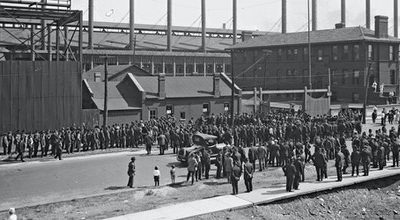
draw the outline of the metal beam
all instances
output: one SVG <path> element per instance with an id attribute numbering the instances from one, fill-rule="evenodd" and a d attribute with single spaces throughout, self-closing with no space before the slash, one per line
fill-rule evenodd
<path id="1" fill-rule="evenodd" d="M 297 94 L 304 93 L 304 89 L 300 90 L 270 90 L 262 91 L 262 94 Z M 328 89 L 310 89 L 312 90 L 307 90 L 307 93 L 327 93 L 328 91 Z M 254 93 L 254 91 L 242 91 L 242 95 L 253 95 Z"/>

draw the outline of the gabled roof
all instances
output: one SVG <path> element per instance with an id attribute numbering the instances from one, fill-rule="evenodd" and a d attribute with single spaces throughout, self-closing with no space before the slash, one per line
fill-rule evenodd
<path id="1" fill-rule="evenodd" d="M 140 110 L 142 107 L 135 106 L 133 102 L 130 102 L 129 96 L 129 94 L 123 94 L 122 88 L 119 88 L 122 82 L 110 81 L 108 84 L 108 110 L 112 111 L 117 110 Z M 104 110 L 104 82 L 86 82 L 85 84 L 90 88 L 88 88 L 92 95 L 92 99 L 98 110 Z M 127 77 L 123 80 L 129 80 Z"/>
<path id="2" fill-rule="evenodd" d="M 116 77 L 127 72 L 130 72 L 135 75 L 151 75 L 151 74 L 140 68 L 135 65 L 109 65 L 108 68 L 108 76 L 109 80 L 111 80 Z M 99 65 L 88 71 L 84 73 L 83 74 L 83 79 L 87 79 L 89 81 L 94 81 L 94 75 L 96 72 L 101 74 L 101 79 L 104 80 L 104 74 L 105 72 L 104 65 Z"/>
<path id="3" fill-rule="evenodd" d="M 339 42 L 360 41 L 365 40 L 369 41 L 386 42 L 391 42 L 400 43 L 400 39 L 390 36 L 387 38 L 379 38 L 375 37 L 375 31 L 361 27 L 349 27 L 345 28 L 323 30 L 319 30 L 310 32 L 310 40 L 312 44 L 319 43 Z M 231 49 L 253 48 L 260 47 L 283 46 L 308 44 L 308 32 L 297 32 L 293 33 L 279 34 L 266 35 L 254 38 L 238 44 L 228 48 Z"/>
<path id="4" fill-rule="evenodd" d="M 209 97 L 213 97 L 213 76 L 196 76 L 174 77 L 168 77 L 168 75 L 165 79 L 166 98 L 190 98 Z M 147 77 L 139 76 L 134 77 L 141 86 L 145 92 L 147 98 L 158 98 L 158 76 L 151 76 Z M 229 82 L 225 79 L 228 78 L 223 74 L 221 74 L 220 87 L 221 96 L 224 97 L 231 96 L 231 90 Z M 236 86 L 235 86 L 236 90 L 241 90 Z"/>

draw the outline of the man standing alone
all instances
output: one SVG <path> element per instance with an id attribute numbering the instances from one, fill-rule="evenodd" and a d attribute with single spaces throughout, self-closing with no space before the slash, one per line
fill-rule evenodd
<path id="1" fill-rule="evenodd" d="M 245 158 L 244 161 L 245 162 L 244 167 L 244 180 L 247 191 L 247 192 L 251 192 L 253 187 L 252 186 L 252 182 L 254 171 L 253 165 L 249 162 L 247 158 Z"/>
<path id="2" fill-rule="evenodd" d="M 128 169 L 127 173 L 129 177 L 128 183 L 127 186 L 131 188 L 133 187 L 134 178 L 135 172 L 135 157 L 133 157 L 132 156 L 131 161 L 128 165 Z"/>

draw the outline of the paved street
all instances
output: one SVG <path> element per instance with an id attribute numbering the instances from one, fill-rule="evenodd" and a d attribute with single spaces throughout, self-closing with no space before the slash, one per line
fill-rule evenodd
<path id="1" fill-rule="evenodd" d="M 170 183 L 169 166 L 173 164 L 178 164 L 174 155 L 168 155 L 162 156 L 156 155 L 146 156 L 143 151 L 134 153 L 125 152 L 105 155 L 98 155 L 94 156 L 65 159 L 61 161 L 37 162 L 24 163 L 5 165 L 0 166 L 0 210 L 8 209 L 10 207 L 17 207 L 49 202 L 64 200 L 124 190 L 127 183 L 128 177 L 126 173 L 128 164 L 131 156 L 135 155 L 137 159 L 136 164 L 137 168 L 134 186 L 148 186 L 153 184 L 152 172 L 155 165 L 159 165 L 161 172 L 161 176 L 160 185 Z M 178 169 L 177 170 L 177 181 L 182 181 L 184 177 L 178 177 L 186 174 L 186 168 Z"/>

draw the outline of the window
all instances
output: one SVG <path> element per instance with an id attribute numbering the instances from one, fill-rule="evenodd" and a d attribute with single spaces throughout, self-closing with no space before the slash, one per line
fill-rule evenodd
<path id="1" fill-rule="evenodd" d="M 166 114 L 169 115 L 173 115 L 174 111 L 173 110 L 173 106 L 171 105 L 167 105 L 166 108 Z"/>
<path id="2" fill-rule="evenodd" d="M 101 73 L 99 72 L 95 72 L 94 75 L 94 81 L 97 82 L 101 82 Z"/>
<path id="3" fill-rule="evenodd" d="M 304 48 L 303 49 L 303 60 L 306 61 L 308 60 L 308 48 L 306 47 Z"/>
<path id="4" fill-rule="evenodd" d="M 358 93 L 353 93 L 353 102 L 359 102 L 360 101 L 360 97 Z"/>
<path id="5" fill-rule="evenodd" d="M 182 119 L 186 119 L 185 114 L 185 112 L 180 112 L 180 118 Z"/>
<path id="6" fill-rule="evenodd" d="M 348 78 L 348 71 L 345 69 L 343 69 L 342 78 L 342 84 L 346 84 L 346 78 Z"/>
<path id="7" fill-rule="evenodd" d="M 165 64 L 165 73 L 168 74 L 173 74 L 174 72 L 174 68 L 173 64 Z"/>
<path id="8" fill-rule="evenodd" d="M 389 60 L 391 61 L 395 61 L 394 46 L 390 45 L 392 46 L 389 46 Z"/>
<path id="9" fill-rule="evenodd" d="M 214 73 L 214 65 L 212 64 L 207 64 L 206 67 L 207 72 L 206 70 L 206 72 L 210 74 Z"/>
<path id="10" fill-rule="evenodd" d="M 396 84 L 396 79 L 395 81 L 396 77 L 396 71 L 394 70 L 390 70 L 390 82 L 392 85 Z"/>
<path id="11" fill-rule="evenodd" d="M 204 64 L 196 64 L 196 72 L 200 74 L 204 74 Z"/>
<path id="12" fill-rule="evenodd" d="M 289 69 L 287 69 L 287 76 L 291 76 L 292 75 L 292 71 Z"/>
<path id="13" fill-rule="evenodd" d="M 155 64 L 154 65 L 154 73 L 157 73 L 155 74 L 160 73 L 164 73 L 163 64 L 159 63 Z"/>
<path id="14" fill-rule="evenodd" d="M 224 110 L 225 112 L 229 112 L 230 108 L 230 103 L 224 103 Z"/>
<path id="15" fill-rule="evenodd" d="M 156 115 L 156 110 L 152 109 L 154 110 L 149 110 L 149 119 L 156 119 L 157 118 Z"/>
<path id="16" fill-rule="evenodd" d="M 186 73 L 189 74 L 193 74 L 194 70 L 194 64 L 186 64 Z"/>
<path id="17" fill-rule="evenodd" d="M 353 73 L 353 84 L 358 85 L 360 84 L 360 71 L 358 70 L 354 70 Z"/>
<path id="18" fill-rule="evenodd" d="M 184 72 L 184 65 L 182 64 L 176 64 L 176 73 L 179 74 L 183 74 Z"/>
<path id="19" fill-rule="evenodd" d="M 343 48 L 343 58 L 344 60 L 348 60 L 349 58 L 349 46 L 348 45 L 344 45 Z"/>
<path id="20" fill-rule="evenodd" d="M 339 60 L 338 59 L 338 46 L 333 46 L 332 49 L 332 59 L 335 61 Z"/>
<path id="21" fill-rule="evenodd" d="M 151 68 L 152 68 L 151 63 L 143 63 L 142 65 L 142 69 L 146 70 L 147 72 L 151 72 L 152 71 Z"/>
<path id="22" fill-rule="evenodd" d="M 209 113 L 209 105 L 210 104 L 206 103 L 204 104 L 203 105 L 203 109 L 202 110 L 203 114 L 208 115 Z"/>
<path id="23" fill-rule="evenodd" d="M 277 54 L 278 61 L 279 60 L 283 59 L 282 58 L 282 49 L 278 49 Z"/>
<path id="24" fill-rule="evenodd" d="M 318 49 L 318 61 L 322 61 L 323 59 L 323 50 L 322 49 Z"/>
<path id="25" fill-rule="evenodd" d="M 359 45 L 355 45 L 353 46 L 353 50 L 354 60 L 358 61 L 356 60 L 360 60 L 360 47 Z"/>
<path id="26" fill-rule="evenodd" d="M 368 45 L 368 58 L 369 60 L 373 60 L 373 45 L 369 44 L 371 45 Z"/>
<path id="27" fill-rule="evenodd" d="M 293 58 L 292 50 L 290 49 L 288 49 L 287 52 L 287 58 L 288 60 L 292 60 Z"/>
<path id="28" fill-rule="evenodd" d="M 229 64 L 225 64 L 225 72 L 227 73 L 231 73 L 232 71 L 232 66 Z"/>
<path id="29" fill-rule="evenodd" d="M 294 59 L 297 59 L 298 51 L 298 49 L 294 49 L 293 51 Z"/>
<path id="30" fill-rule="evenodd" d="M 297 75 L 297 73 L 296 69 L 292 69 L 291 73 L 293 74 L 291 75 L 295 75 L 293 76 Z"/>
<path id="31" fill-rule="evenodd" d="M 218 73 L 222 73 L 223 71 L 223 64 L 216 64 L 216 72 Z"/>
<path id="32" fill-rule="evenodd" d="M 304 85 L 307 81 L 308 83 L 309 76 L 308 69 L 304 69 L 303 72 L 302 81 Z"/>
<path id="33" fill-rule="evenodd" d="M 331 75 L 331 84 L 334 85 L 338 85 L 337 72 L 335 69 L 333 71 L 332 69 L 330 73 Z"/>

